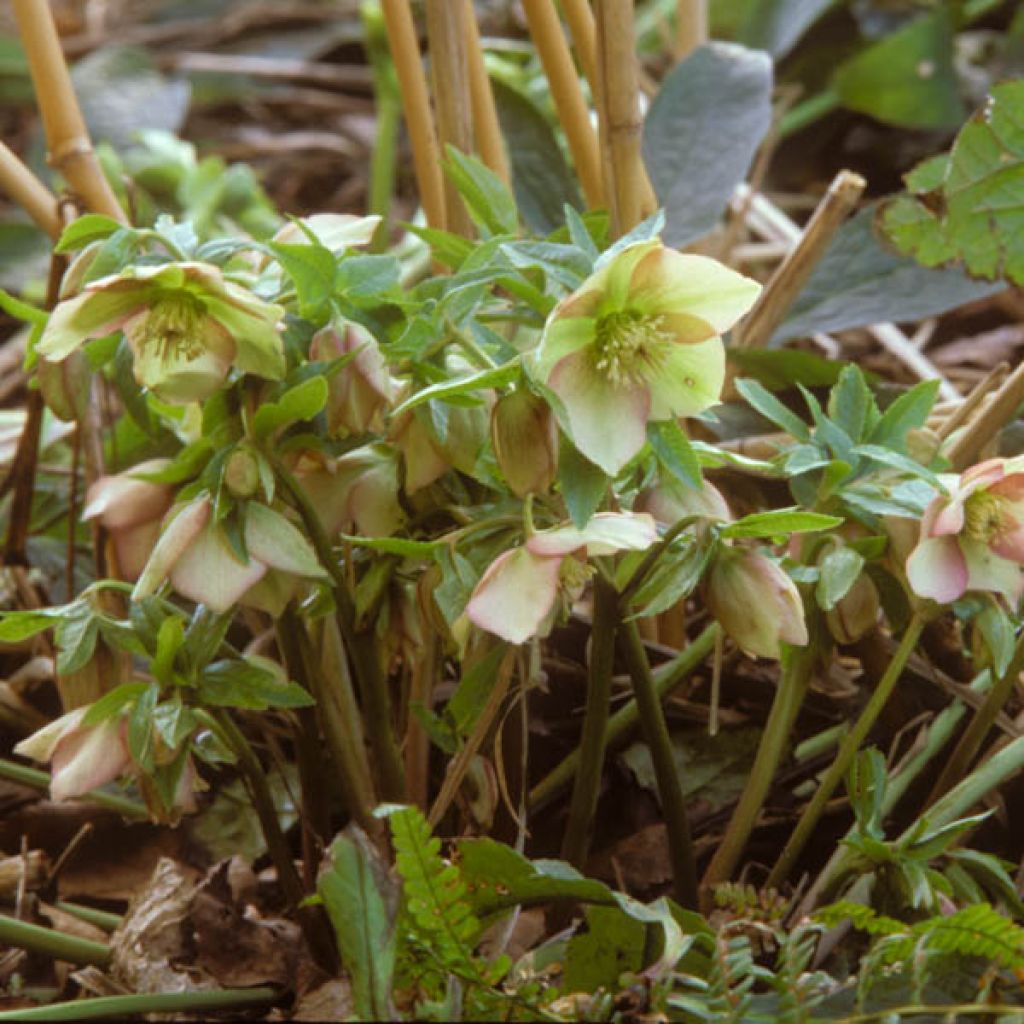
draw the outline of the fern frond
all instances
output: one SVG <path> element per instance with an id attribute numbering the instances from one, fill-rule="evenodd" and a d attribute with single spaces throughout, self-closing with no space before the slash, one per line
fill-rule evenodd
<path id="1" fill-rule="evenodd" d="M 840 901 L 818 911 L 813 917 L 830 928 L 849 920 L 854 928 L 872 935 L 898 935 L 907 931 L 907 926 L 893 918 L 879 914 L 870 907 L 850 901 Z"/>
<path id="2" fill-rule="evenodd" d="M 1008 968 L 1024 968 L 1024 929 L 997 911 L 989 903 L 978 903 L 950 915 L 933 917 L 913 925 L 912 932 L 924 940 L 930 949 L 947 953 L 982 957 Z"/>

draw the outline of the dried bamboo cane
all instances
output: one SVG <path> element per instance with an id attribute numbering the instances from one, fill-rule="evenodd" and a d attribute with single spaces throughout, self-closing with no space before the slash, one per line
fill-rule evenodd
<path id="1" fill-rule="evenodd" d="M 593 12 L 588 0 L 562 0 L 562 10 L 570 32 L 579 63 L 594 95 L 598 89 L 598 70 L 596 29 Z"/>
<path id="2" fill-rule="evenodd" d="M 30 71 L 47 141 L 49 162 L 66 180 L 88 210 L 106 215 L 125 223 L 127 219 L 105 177 L 94 152 L 71 82 L 52 15 L 46 0 L 11 0 L 22 42 L 29 62 Z"/>
<path id="3" fill-rule="evenodd" d="M 599 87 L 597 98 L 607 197 L 610 209 L 613 236 L 619 237 L 630 230 L 655 208 L 641 153 L 642 120 L 640 115 L 638 74 L 632 0 L 597 0 L 595 6 Z"/>
<path id="4" fill-rule="evenodd" d="M 523 0 L 523 9 L 526 16 L 531 37 L 535 45 L 551 89 L 553 101 L 565 134 L 587 204 L 591 208 L 603 206 L 605 202 L 605 193 L 602 175 L 600 150 L 567 43 L 552 0 Z"/>
<path id="5" fill-rule="evenodd" d="M 61 225 L 57 210 L 57 199 L 4 143 L 0 142 L 0 190 L 4 191 L 18 207 L 24 210 L 38 227 L 53 239 L 57 239 L 61 232 Z"/>
<path id="6" fill-rule="evenodd" d="M 431 82 L 436 115 L 438 138 L 442 152 L 450 145 L 467 154 L 473 152 L 473 121 L 469 87 L 469 63 L 467 51 L 466 7 L 463 3 L 446 0 L 425 0 L 426 20 L 431 69 Z M 446 226 L 449 231 L 468 237 L 472 235 L 472 223 L 460 195 L 452 182 L 446 178 L 443 182 Z"/>
<path id="7" fill-rule="evenodd" d="M 707 0 L 679 0 L 675 52 L 676 60 L 682 60 L 696 48 L 708 41 L 708 7 Z"/>
<path id="8" fill-rule="evenodd" d="M 946 454 L 954 470 L 963 471 L 977 458 L 986 444 L 995 437 L 1012 418 L 1024 400 L 1024 365 L 1020 365 L 994 394 L 983 415 L 975 417 L 959 438 L 951 445 Z"/>
<path id="9" fill-rule="evenodd" d="M 508 160 L 501 131 L 491 83 L 487 72 L 472 0 L 465 0 L 464 24 L 467 30 L 467 48 L 469 80 L 473 127 L 477 149 L 483 162 L 509 187 L 511 180 Z"/>
<path id="10" fill-rule="evenodd" d="M 414 167 L 421 200 L 428 225 L 442 230 L 446 226 L 445 217 L 444 190 L 439 150 L 417 36 L 408 0 L 381 0 L 382 9 L 391 53 L 401 92 L 404 115 L 412 146 Z"/>

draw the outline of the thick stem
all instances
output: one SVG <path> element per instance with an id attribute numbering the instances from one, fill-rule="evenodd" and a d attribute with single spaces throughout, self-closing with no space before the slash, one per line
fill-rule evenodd
<path id="1" fill-rule="evenodd" d="M 712 894 L 712 887 L 731 878 L 755 825 L 780 763 L 808 687 L 817 652 L 813 643 L 801 648 L 789 648 L 785 654 L 781 677 L 747 783 L 722 840 L 705 872 L 701 885 L 703 902 L 707 911 Z"/>
<path id="2" fill-rule="evenodd" d="M 3 945 L 24 949 L 82 966 L 88 964 L 104 966 L 110 962 L 113 953 L 107 945 L 33 924 L 5 915 L 0 915 L 0 941 Z"/>
<path id="3" fill-rule="evenodd" d="M 72 85 L 51 11 L 47 0 L 11 0 L 20 36 L 28 59 L 36 97 L 46 135 L 51 165 L 62 174 L 90 211 L 127 223 L 127 219 L 105 177 L 93 149 Z"/>
<path id="4" fill-rule="evenodd" d="M 665 817 L 676 899 L 683 907 L 697 910 L 698 894 L 695 858 L 685 799 L 668 729 L 641 637 L 635 621 L 623 623 L 620 636 L 637 702 L 644 739 L 650 751 L 663 813 Z"/>
<path id="5" fill-rule="evenodd" d="M 464 0 L 466 10 L 464 23 L 467 31 L 467 45 L 468 67 L 473 126 L 477 149 L 485 165 L 498 176 L 506 186 L 511 186 L 511 175 L 490 80 L 488 75 L 472 0 Z"/>
<path id="6" fill-rule="evenodd" d="M 594 580 L 594 600 L 587 700 L 578 755 L 578 766 L 561 853 L 563 859 L 583 870 L 589 849 L 595 812 L 599 796 L 606 745 L 613 671 L 616 633 L 620 623 L 617 594 L 612 584 L 599 574 Z"/>
<path id="7" fill-rule="evenodd" d="M 338 623 L 364 705 L 367 728 L 380 772 L 380 791 L 383 799 L 390 802 L 403 802 L 405 795 L 405 781 L 403 765 L 394 730 L 390 692 L 380 662 L 372 634 L 356 631 L 354 605 L 345 576 L 333 555 L 330 543 L 314 507 L 286 467 L 276 458 L 273 462 L 276 473 L 301 517 L 320 561 L 334 582 L 333 592 L 338 614 Z"/>
<path id="8" fill-rule="evenodd" d="M 694 49 L 708 41 L 708 0 L 678 0 L 678 15 L 675 48 L 676 59 L 681 60 L 688 56 Z"/>
<path id="9" fill-rule="evenodd" d="M 967 774 L 970 765 L 1010 696 L 1021 673 L 1024 669 L 1024 635 L 1021 636 L 1008 669 L 986 696 L 983 704 L 976 712 L 950 757 L 946 762 L 924 806 L 930 806 Z"/>
<path id="10" fill-rule="evenodd" d="M 767 886 L 778 886 L 791 872 L 800 853 L 818 823 L 831 796 L 840 783 L 864 740 L 886 704 L 901 675 L 906 662 L 916 645 L 926 621 L 919 613 L 910 622 L 893 657 L 870 699 L 841 745 L 836 757 L 804 811 L 766 882 Z"/>
<path id="11" fill-rule="evenodd" d="M 40 229 L 55 241 L 60 236 L 61 228 L 56 198 L 49 190 L 5 144 L 0 141 L 0 190 L 4 191 L 17 206 L 24 210 Z"/>
<path id="12" fill-rule="evenodd" d="M 376 107 L 376 129 L 370 167 L 367 203 L 367 212 L 382 218 L 371 245 L 372 251 L 383 252 L 387 247 L 389 235 L 389 219 L 392 199 L 395 189 L 399 130 L 401 115 L 401 92 L 393 63 L 388 50 L 386 31 L 379 4 L 363 4 L 362 11 L 365 45 L 373 70 Z"/>
<path id="13" fill-rule="evenodd" d="M 411 142 L 415 172 L 421 200 L 428 224 L 432 228 L 445 229 L 444 186 L 436 133 L 416 30 L 408 0 L 381 0 L 390 49 L 400 87 L 405 119 Z"/>
<path id="14" fill-rule="evenodd" d="M 659 700 L 664 701 L 710 653 L 720 630 L 718 623 L 712 623 L 672 661 L 654 670 L 655 683 Z M 530 811 L 536 813 L 545 807 L 578 777 L 582 751 L 577 747 L 530 791 L 528 805 Z M 636 727 L 639 717 L 637 703 L 634 697 L 610 717 L 605 732 L 604 745 L 606 750 L 615 747 Z"/>
<path id="15" fill-rule="evenodd" d="M 270 987 L 259 988 L 211 990 L 99 997 L 0 1012 L 0 1021 L 50 1021 L 48 1022 L 130 1018 L 139 1019 L 150 1013 L 180 1013 L 189 1014 L 201 1010 L 223 1010 L 270 1003 L 279 998 L 281 994 Z"/>
<path id="16" fill-rule="evenodd" d="M 115 812 L 130 820 L 145 821 L 149 820 L 149 813 L 144 804 L 126 797 L 100 790 L 91 790 L 77 799 Z M 51 781 L 50 773 L 6 760 L 0 758 L 0 778 L 4 779 L 45 792 L 49 789 Z"/>

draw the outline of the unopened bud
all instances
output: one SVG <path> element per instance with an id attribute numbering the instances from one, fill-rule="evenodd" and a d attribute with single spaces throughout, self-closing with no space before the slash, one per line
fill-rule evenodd
<path id="1" fill-rule="evenodd" d="M 830 633 L 838 644 L 850 644 L 857 641 L 877 625 L 880 603 L 879 595 L 874 583 L 865 573 L 861 573 L 849 590 L 826 615 L 826 620 Z"/>
<path id="2" fill-rule="evenodd" d="M 511 490 L 519 497 L 547 491 L 553 482 L 557 471 L 558 449 L 557 426 L 550 407 L 523 387 L 497 400 L 492 412 L 491 423 L 491 436 L 498 464 Z"/>
<path id="3" fill-rule="evenodd" d="M 229 457 L 226 463 L 224 471 L 224 484 L 233 496 L 239 498 L 249 498 L 255 495 L 260 485 L 260 472 L 257 458 L 254 453 L 245 448 L 236 448 Z"/>

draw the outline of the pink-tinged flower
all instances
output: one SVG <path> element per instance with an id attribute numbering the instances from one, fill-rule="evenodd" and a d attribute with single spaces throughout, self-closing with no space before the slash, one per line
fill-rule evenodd
<path id="1" fill-rule="evenodd" d="M 279 306 L 268 303 L 226 278 L 218 267 L 197 261 L 128 268 L 117 274 L 88 283 L 80 294 L 57 304 L 37 346 L 38 354 L 56 362 L 64 359 L 88 341 L 122 330 L 133 352 L 135 380 L 165 401 L 180 404 L 207 399 L 222 386 L 231 367 L 269 379 L 282 379 L 285 369 L 283 345 L 277 326 L 285 311 Z"/>
<path id="2" fill-rule="evenodd" d="M 127 472 L 99 477 L 88 489 L 83 519 L 97 519 L 110 535 L 115 551 L 120 578 L 132 581 L 138 578 L 159 538 L 162 520 L 173 502 L 174 486 L 143 480 L 140 475 L 157 473 L 171 463 L 169 459 L 153 459 L 140 463 Z"/>
<path id="3" fill-rule="evenodd" d="M 378 215 L 359 216 L 348 214 L 319 213 L 288 223 L 278 230 L 272 241 L 293 244 L 310 244 L 308 232 L 322 245 L 337 254 L 351 247 L 370 244 L 382 218 Z"/>
<path id="4" fill-rule="evenodd" d="M 809 639 L 801 597 L 793 581 L 776 562 L 756 550 L 721 546 L 709 573 L 706 589 L 706 600 L 710 612 L 739 647 L 750 655 L 779 659 L 781 642 L 799 646 L 807 645 Z"/>
<path id="5" fill-rule="evenodd" d="M 906 562 L 907 577 L 915 594 L 942 603 L 953 602 L 969 590 L 991 591 L 1002 594 L 1015 604 L 1024 588 L 1021 566 L 1024 562 L 1024 458 L 990 459 L 968 470 L 958 477 L 949 474 L 941 477 L 950 494 L 937 496 L 926 509 L 921 523 L 919 540 Z"/>
<path id="6" fill-rule="evenodd" d="M 409 410 L 393 419 L 388 438 L 401 453 L 405 469 L 404 489 L 407 494 L 411 495 L 435 482 L 450 468 L 449 462 L 438 450 L 429 430 L 417 414 L 417 410 Z"/>
<path id="7" fill-rule="evenodd" d="M 15 753 L 51 765 L 51 798 L 57 802 L 79 796 L 118 778 L 133 764 L 125 741 L 123 724 L 120 718 L 111 718 L 94 725 L 83 726 L 82 721 L 89 709 L 82 707 L 69 712 L 17 744 L 14 748 Z"/>
<path id="8" fill-rule="evenodd" d="M 499 468 L 513 493 L 520 497 L 533 493 L 545 493 L 554 481 L 558 462 L 558 437 L 557 424 L 549 406 L 525 388 L 519 388 L 496 401 L 491 416 L 491 438 Z"/>
<path id="9" fill-rule="evenodd" d="M 636 510 L 649 513 L 660 523 L 670 526 L 682 519 L 692 517 L 727 523 L 734 519 L 722 493 L 711 482 L 705 481 L 702 489 L 697 489 L 674 478 L 662 479 L 656 487 L 644 491 L 638 496 L 634 506 Z"/>
<path id="10" fill-rule="evenodd" d="M 658 536 L 655 522 L 648 514 L 620 513 L 600 513 L 594 516 L 582 530 L 570 525 L 539 532 L 528 538 L 525 545 L 503 553 L 494 560 L 477 583 L 466 609 L 469 621 L 511 643 L 520 644 L 536 634 L 555 605 L 562 579 L 566 572 L 579 578 L 575 556 L 591 557 L 610 554 L 624 550 L 645 550 L 656 542 Z"/>
<path id="11" fill-rule="evenodd" d="M 338 318 L 315 334 L 310 345 L 310 357 L 315 360 L 332 361 L 354 353 L 352 360 L 329 378 L 329 395 L 327 409 L 328 430 L 335 436 L 360 435 L 372 430 L 378 432 L 383 429 L 384 415 L 394 403 L 396 396 L 396 383 L 391 377 L 385 360 L 373 335 L 361 325 Z"/>
<path id="12" fill-rule="evenodd" d="M 243 535 L 248 561 L 243 561 L 231 544 L 223 528 L 212 521 L 212 500 L 204 493 L 176 511 L 164 529 L 133 591 L 133 600 L 150 595 L 168 578 L 178 593 L 219 613 L 229 610 L 272 569 L 306 578 L 322 578 L 326 576 L 307 540 L 293 524 L 269 507 L 252 502 L 245 506 Z"/>
<path id="13" fill-rule="evenodd" d="M 857 578 L 850 589 L 825 615 L 826 622 L 833 639 L 840 644 L 851 644 L 860 639 L 877 626 L 880 607 L 880 598 L 875 584 L 867 574 L 862 572 Z"/>
<path id="14" fill-rule="evenodd" d="M 552 310 L 532 362 L 532 373 L 560 399 L 568 422 L 563 423 L 580 452 L 614 476 L 644 445 L 647 422 L 696 415 L 718 401 L 724 381 L 725 355 L 720 335 L 750 309 L 760 290 L 759 284 L 706 257 L 676 252 L 655 241 L 633 244 L 620 252 Z"/>

